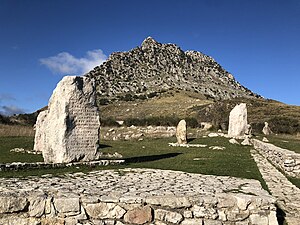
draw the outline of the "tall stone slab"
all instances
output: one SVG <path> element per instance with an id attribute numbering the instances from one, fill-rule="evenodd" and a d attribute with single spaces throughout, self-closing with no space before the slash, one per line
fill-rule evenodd
<path id="1" fill-rule="evenodd" d="M 176 133 L 177 143 L 180 144 L 187 144 L 187 133 L 186 122 L 185 120 L 181 120 L 178 124 L 176 129 Z"/>
<path id="2" fill-rule="evenodd" d="M 247 108 L 245 103 L 242 103 L 235 106 L 230 113 L 229 117 L 229 121 L 228 136 L 231 137 L 244 137 L 248 129 L 247 124 Z"/>
<path id="3" fill-rule="evenodd" d="M 99 142 L 99 134 L 100 126 L 98 109 L 96 106 L 95 92 L 96 93 L 94 81 L 86 77 L 72 76 L 66 76 L 58 83 L 49 101 L 48 108 L 47 110 L 39 114 L 36 125 L 35 148 L 36 151 L 42 151 L 44 161 L 48 163 L 65 163 L 77 161 L 89 161 L 95 159 Z"/>

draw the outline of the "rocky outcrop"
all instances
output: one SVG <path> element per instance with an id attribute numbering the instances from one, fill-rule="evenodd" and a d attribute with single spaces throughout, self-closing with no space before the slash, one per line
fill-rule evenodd
<path id="1" fill-rule="evenodd" d="M 184 225 L 197 224 L 248 224 L 277 225 L 275 199 L 262 189 L 259 181 L 247 179 L 186 173 L 175 171 L 144 169 L 123 169 L 118 171 L 110 170 L 96 171 L 86 174 L 76 173 L 58 177 L 45 176 L 41 177 L 32 177 L 24 179 L 16 178 L 0 178 L 0 224 L 16 224 L 20 225 L 53 224 L 59 225 L 72 224 L 80 225 L 85 224 L 113 224 L 117 225 L 128 224 L 180 224 Z"/>
<path id="2" fill-rule="evenodd" d="M 247 118 L 247 108 L 245 103 L 242 103 L 235 106 L 230 113 L 229 117 L 229 121 L 228 136 L 231 137 L 243 137 L 247 132 L 249 128 L 248 129 Z"/>
<path id="3" fill-rule="evenodd" d="M 227 99 L 246 96 L 250 97 L 257 96 L 236 81 L 233 76 L 223 68 L 211 57 L 196 51 L 183 51 L 177 46 L 173 44 L 163 44 L 159 43 L 149 36 L 143 42 L 140 47 L 137 47 L 127 52 L 118 52 L 111 54 L 107 61 L 93 69 L 85 76 L 95 78 L 97 83 L 97 90 L 101 104 L 105 104 L 109 101 L 120 100 L 131 100 L 136 98 L 143 99 L 158 95 L 162 92 L 173 89 L 188 91 L 199 93 L 211 98 L 218 99 Z"/>
<path id="4" fill-rule="evenodd" d="M 181 120 L 178 124 L 176 130 L 177 145 L 178 144 L 187 144 L 187 127 L 186 122 L 185 120 Z"/>
<path id="5" fill-rule="evenodd" d="M 100 123 L 99 120 L 99 113 L 96 106 L 95 93 L 95 85 L 94 81 L 86 77 L 65 76 L 58 84 L 49 101 L 48 109 L 40 113 L 37 120 L 36 129 L 35 143 L 34 147 L 36 151 L 42 151 L 43 156 L 45 163 L 66 163 L 76 161 L 89 161 L 95 159 L 98 147 Z"/>

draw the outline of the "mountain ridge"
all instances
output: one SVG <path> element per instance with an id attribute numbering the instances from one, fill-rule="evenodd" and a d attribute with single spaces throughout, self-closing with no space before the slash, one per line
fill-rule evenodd
<path id="1" fill-rule="evenodd" d="M 143 99 L 150 98 L 164 92 L 171 90 L 187 91 L 201 94 L 208 98 L 216 100 L 229 99 L 238 97 L 257 98 L 262 97 L 252 92 L 235 80 L 234 76 L 225 69 L 211 57 L 200 52 L 188 50 L 184 51 L 175 44 L 163 44 L 158 42 L 151 37 L 147 37 L 141 45 L 126 52 L 113 52 L 104 63 L 96 67 L 84 75 L 96 79 L 98 97 L 100 104 L 114 101 L 123 100 L 126 95 L 128 99 L 133 98 Z"/>

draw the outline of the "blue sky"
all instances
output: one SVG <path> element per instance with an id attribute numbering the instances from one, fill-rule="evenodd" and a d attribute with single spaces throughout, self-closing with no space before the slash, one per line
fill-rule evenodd
<path id="1" fill-rule="evenodd" d="M 103 62 L 113 51 L 127 51 L 139 45 L 146 37 L 150 36 L 162 43 L 174 43 L 178 45 L 184 50 L 195 50 L 200 51 L 213 57 L 241 83 L 253 91 L 262 95 L 267 98 L 275 99 L 289 104 L 300 105 L 300 93 L 299 89 L 300 79 L 299 67 L 300 63 L 300 0 L 186 0 L 182 1 L 160 0 L 145 1 L 141 0 L 113 0 L 107 1 L 95 0 L 66 0 L 62 1 L 54 0 L 0 0 L 0 113 L 11 113 L 32 112 L 46 105 L 51 94 L 57 83 L 64 75 L 73 74 L 81 74 L 94 66 Z"/>

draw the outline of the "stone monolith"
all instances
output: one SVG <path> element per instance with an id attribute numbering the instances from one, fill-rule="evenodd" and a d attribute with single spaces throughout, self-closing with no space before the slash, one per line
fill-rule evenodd
<path id="1" fill-rule="evenodd" d="M 247 123 L 247 111 L 246 104 L 244 103 L 242 103 L 235 106 L 230 113 L 229 117 L 229 121 L 228 136 L 231 137 L 243 137 L 247 131 L 248 130 Z"/>
<path id="2" fill-rule="evenodd" d="M 72 76 L 66 76 L 58 83 L 49 101 L 48 109 L 39 114 L 36 125 L 35 148 L 36 151 L 42 151 L 43 158 L 46 163 L 65 163 L 77 161 L 89 161 L 95 159 L 99 143 L 99 132 L 100 128 L 99 113 L 96 105 L 95 92 L 96 94 L 94 81 L 86 77 Z"/>
<path id="3" fill-rule="evenodd" d="M 272 132 L 268 124 L 268 122 L 265 122 L 265 124 L 262 130 L 262 131 L 264 135 L 268 135 L 272 134 Z"/>
<path id="4" fill-rule="evenodd" d="M 178 124 L 176 129 L 176 133 L 177 143 L 180 144 L 187 144 L 187 133 L 186 122 L 185 120 L 181 120 Z"/>

